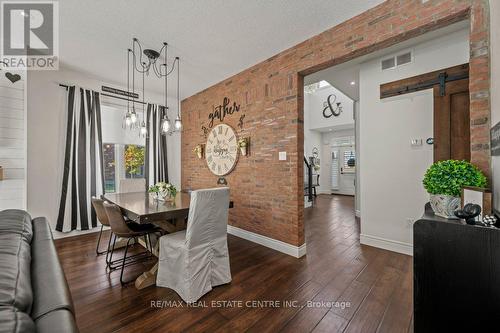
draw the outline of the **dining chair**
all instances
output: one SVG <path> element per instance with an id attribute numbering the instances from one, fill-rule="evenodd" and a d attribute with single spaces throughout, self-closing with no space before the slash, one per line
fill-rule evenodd
<path id="1" fill-rule="evenodd" d="M 170 288 L 177 292 L 182 299 L 187 303 L 195 302 L 214 287 L 231 282 L 231 277 L 227 239 L 227 231 L 229 200 L 229 188 L 196 190 L 191 193 L 190 206 L 188 217 L 187 229 L 185 230 L 162 236 L 159 241 L 159 264 L 157 278 L 157 286 Z"/>
<path id="2" fill-rule="evenodd" d="M 110 246 L 112 236 L 111 234 L 108 242 L 108 246 L 106 251 L 99 251 L 100 241 L 101 239 L 104 226 L 110 227 L 109 222 L 109 221 L 104 208 L 103 203 L 105 201 L 96 197 L 92 197 L 91 199 L 92 205 L 93 206 L 96 213 L 97 218 L 101 224 L 101 226 L 97 242 L 96 249 L 96 255 L 100 255 L 106 253 L 106 255 L 108 254 Z"/>
<path id="3" fill-rule="evenodd" d="M 149 235 L 153 233 L 160 233 L 160 229 L 151 224 L 140 224 L 133 222 L 126 222 L 122 214 L 120 207 L 104 201 L 103 206 L 106 212 L 112 232 L 115 237 L 112 245 L 110 251 L 109 265 L 112 270 L 114 269 L 113 265 L 116 261 L 112 260 L 117 237 L 127 239 L 123 257 L 117 261 L 121 261 L 121 268 L 120 281 L 122 285 L 132 281 L 123 281 L 123 277 L 124 267 L 131 265 L 152 257 L 152 250 L 151 241 Z M 139 237 L 143 237 L 146 245 L 146 251 L 132 256 L 127 257 L 128 249 L 133 239 L 136 243 Z"/>
<path id="4" fill-rule="evenodd" d="M 145 178 L 127 178 L 123 179 L 120 179 L 119 184 L 119 192 L 121 193 L 138 192 L 145 192 L 146 190 L 146 182 Z"/>

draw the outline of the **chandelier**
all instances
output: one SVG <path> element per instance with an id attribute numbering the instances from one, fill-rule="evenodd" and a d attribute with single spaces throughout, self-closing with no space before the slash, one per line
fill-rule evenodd
<path id="1" fill-rule="evenodd" d="M 180 115 L 180 59 L 176 56 L 169 66 L 168 59 L 168 43 L 164 42 L 163 45 L 159 51 L 151 49 L 143 49 L 138 39 L 133 37 L 132 48 L 127 50 L 127 90 L 128 94 L 127 101 L 127 111 L 123 119 L 123 127 L 131 130 L 135 130 L 139 129 L 139 135 L 145 138 L 148 134 L 148 129 L 145 120 L 145 76 L 149 76 L 151 72 L 159 79 L 164 79 L 165 99 L 163 118 L 161 120 L 161 133 L 164 135 L 182 131 L 182 123 Z M 168 116 L 169 107 L 168 104 L 168 78 L 177 68 L 177 114 L 173 126 Z M 140 119 L 136 105 L 137 103 L 133 97 L 130 101 L 130 96 L 136 96 L 136 73 L 142 76 L 142 109 L 138 111 L 142 113 L 142 122 Z"/>

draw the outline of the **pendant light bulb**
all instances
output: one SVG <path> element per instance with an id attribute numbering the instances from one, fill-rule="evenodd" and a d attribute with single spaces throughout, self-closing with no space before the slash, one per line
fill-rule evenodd
<path id="1" fill-rule="evenodd" d="M 179 131 L 182 130 L 182 124 L 181 120 L 179 116 L 177 116 L 174 123 L 175 130 Z"/>
<path id="2" fill-rule="evenodd" d="M 164 134 L 167 134 L 170 130 L 171 126 L 170 121 L 166 116 L 162 121 L 162 126 L 161 126 L 163 135 Z"/>
<path id="3" fill-rule="evenodd" d="M 131 126 L 132 123 L 130 113 L 127 113 L 125 117 L 125 126 L 127 127 Z"/>
<path id="4" fill-rule="evenodd" d="M 144 121 L 143 121 L 140 128 L 140 136 L 145 137 L 147 136 L 147 128 Z"/>
<path id="5" fill-rule="evenodd" d="M 137 121 L 137 112 L 136 114 L 135 110 L 134 108 L 130 114 L 130 120 L 132 124 L 135 124 Z"/>

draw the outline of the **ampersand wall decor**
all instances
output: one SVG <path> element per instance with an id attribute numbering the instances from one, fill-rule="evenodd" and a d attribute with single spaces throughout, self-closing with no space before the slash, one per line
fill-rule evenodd
<path id="1" fill-rule="evenodd" d="M 335 116 L 335 117 L 339 116 L 342 111 L 342 107 L 340 102 L 336 102 L 337 98 L 335 94 L 331 94 L 327 97 L 327 101 L 324 102 L 323 107 L 324 105 L 323 114 L 324 118 L 329 118 L 333 116 Z M 333 104 L 337 105 L 334 108 Z"/>

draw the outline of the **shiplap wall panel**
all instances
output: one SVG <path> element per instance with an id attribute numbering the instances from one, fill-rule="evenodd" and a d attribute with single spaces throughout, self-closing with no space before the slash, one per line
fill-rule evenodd
<path id="1" fill-rule="evenodd" d="M 0 96 L 0 105 L 1 105 L 5 108 L 10 108 L 18 110 L 20 110 L 22 113 L 24 109 L 24 101 L 19 99 L 14 99 L 2 96 Z"/>
<path id="2" fill-rule="evenodd" d="M 22 129 L 24 129 L 24 120 L 22 119 L 8 118 L 2 117 L 1 113 L 0 116 L 0 128 Z"/>
<path id="3" fill-rule="evenodd" d="M 26 166 L 25 157 L 26 142 L 25 123 L 25 81 L 21 80 L 14 83 L 10 82 L 5 76 L 3 69 L 0 73 L 0 165 L 3 169 L 4 180 L 0 181 L 0 210 L 11 208 L 24 208 L 25 202 L 25 170 Z M 26 73 L 18 73 L 24 78 Z"/>
<path id="4" fill-rule="evenodd" d="M 14 128 L 7 128 L 0 125 L 0 138 L 13 139 L 19 139 L 23 140 L 24 138 L 24 129 Z"/>
<path id="5" fill-rule="evenodd" d="M 5 180 L 14 180 L 12 179 L 19 180 L 23 180 L 25 177 L 25 169 L 23 168 L 18 169 L 12 168 L 10 169 L 8 169 L 4 170 L 4 176 Z"/>
<path id="6" fill-rule="evenodd" d="M 15 119 L 24 119 L 24 110 L 15 109 L 11 108 L 3 107 L 5 106 L 0 105 L 0 117 L 4 118 Z"/>
<path id="7" fill-rule="evenodd" d="M 24 100 L 24 93 L 23 89 L 16 88 L 10 87 L 0 86 L 0 97 L 15 99 L 22 101 Z"/>

